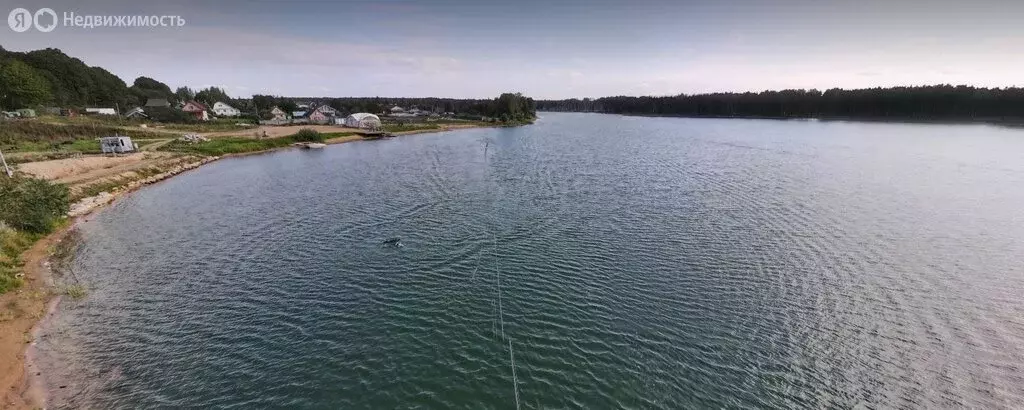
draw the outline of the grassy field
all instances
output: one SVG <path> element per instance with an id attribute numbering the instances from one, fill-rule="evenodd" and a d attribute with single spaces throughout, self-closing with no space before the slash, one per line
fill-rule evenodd
<path id="1" fill-rule="evenodd" d="M 100 151 L 97 138 L 104 136 L 117 135 L 129 136 L 142 147 L 145 141 L 171 138 L 175 138 L 186 133 L 200 133 L 250 130 L 255 128 L 235 125 L 245 120 L 219 119 L 201 123 L 174 123 L 164 124 L 120 119 L 108 116 L 72 117 L 45 116 L 33 119 L 11 120 L 0 120 L 0 148 L 6 152 L 65 152 L 96 153 Z M 148 124 L 151 128 L 141 128 L 142 124 Z"/>
<path id="2" fill-rule="evenodd" d="M 99 152 L 99 143 L 95 140 L 101 136 L 118 135 L 123 135 L 139 139 L 157 139 L 164 135 L 147 131 L 143 129 L 127 129 L 116 126 L 100 124 L 60 124 L 44 122 L 35 120 L 0 121 L 0 148 L 7 152 L 46 151 L 60 151 Z"/>

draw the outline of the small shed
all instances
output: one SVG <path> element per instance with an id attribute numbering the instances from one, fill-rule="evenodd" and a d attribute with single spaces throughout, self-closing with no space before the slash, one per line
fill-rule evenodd
<path id="1" fill-rule="evenodd" d="M 103 153 L 122 153 L 135 151 L 136 147 L 133 143 L 130 137 L 124 136 L 111 136 L 109 137 L 101 137 L 100 140 L 101 149 Z"/>

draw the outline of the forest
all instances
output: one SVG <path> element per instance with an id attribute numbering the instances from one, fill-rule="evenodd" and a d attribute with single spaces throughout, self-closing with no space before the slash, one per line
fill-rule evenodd
<path id="1" fill-rule="evenodd" d="M 197 90 L 182 86 L 172 90 L 170 86 L 155 79 L 143 76 L 136 78 L 130 86 L 118 77 L 103 68 L 90 66 L 53 48 L 23 52 L 8 51 L 0 47 L 0 107 L 8 110 L 46 106 L 54 106 L 66 108 L 103 107 L 119 108 L 123 112 L 132 107 L 143 106 L 149 98 L 166 99 L 172 103 L 194 100 L 210 105 L 219 101 L 225 102 L 240 110 L 244 116 L 266 118 L 274 105 L 287 112 L 296 111 L 299 102 L 328 104 L 343 113 L 360 112 L 380 113 L 396 105 L 441 113 L 447 112 L 466 117 L 486 117 L 505 122 L 525 122 L 534 119 L 536 109 L 534 100 L 517 93 L 505 93 L 492 100 L 479 99 L 354 97 L 344 98 L 318 97 L 286 97 L 255 94 L 252 98 L 231 98 L 223 88 L 213 87 Z M 173 110 L 147 110 L 151 118 L 174 122 L 188 121 L 189 117 Z"/>
<path id="2" fill-rule="evenodd" d="M 935 85 L 925 86 L 858 89 L 792 90 L 734 93 L 719 93 L 654 97 L 650 96 L 640 97 L 619 96 L 594 99 L 543 100 L 537 102 L 538 109 L 544 111 L 566 111 L 650 115 L 708 117 L 807 118 L 852 118 L 875 119 L 987 121 L 1016 120 L 1024 118 L 1024 88 L 981 88 L 969 86 Z"/>

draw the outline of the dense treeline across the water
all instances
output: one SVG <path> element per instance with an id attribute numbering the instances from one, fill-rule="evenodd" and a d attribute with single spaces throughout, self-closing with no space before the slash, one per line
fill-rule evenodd
<path id="1" fill-rule="evenodd" d="M 724 117 L 825 118 L 831 117 L 892 119 L 951 120 L 995 120 L 1024 118 L 1024 88 L 980 88 L 968 86 L 935 85 L 930 86 L 880 88 L 845 90 L 841 89 L 830 89 L 824 92 L 816 90 L 791 90 L 738 93 L 721 93 L 656 97 L 608 97 L 591 100 L 550 100 L 537 102 L 538 109 L 556 111 L 590 111 L 626 114 Z"/>

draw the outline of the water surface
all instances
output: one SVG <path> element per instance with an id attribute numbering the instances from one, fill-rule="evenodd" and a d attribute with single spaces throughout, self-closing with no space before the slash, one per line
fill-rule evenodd
<path id="1" fill-rule="evenodd" d="M 72 268 L 90 292 L 84 300 L 65 300 L 41 345 L 54 403 L 59 407 L 122 408 L 185 407 L 222 408 L 515 408 L 517 392 L 521 408 L 876 408 L 1017 407 L 1024 401 L 1024 131 L 978 125 L 927 125 L 793 121 L 645 118 L 588 114 L 545 114 L 535 126 L 459 131 L 222 160 L 130 195 L 82 224 L 82 245 Z M 402 247 L 381 246 L 390 237 L 401 237 Z M 508 352 L 513 342 L 516 384 Z"/>

